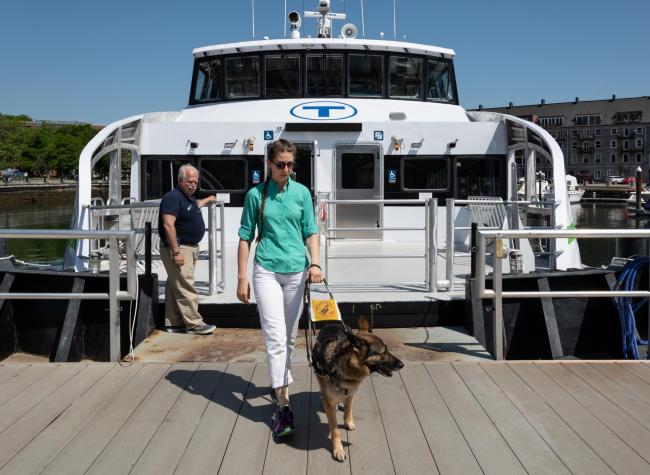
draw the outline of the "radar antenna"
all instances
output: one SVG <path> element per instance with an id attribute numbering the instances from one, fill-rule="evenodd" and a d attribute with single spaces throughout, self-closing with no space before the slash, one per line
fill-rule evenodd
<path id="1" fill-rule="evenodd" d="M 305 11 L 304 13 L 306 18 L 317 18 L 318 24 L 318 38 L 332 38 L 332 24 L 333 20 L 342 20 L 346 19 L 346 13 L 335 13 L 331 12 L 331 0 L 319 0 L 318 5 L 318 11 Z"/>

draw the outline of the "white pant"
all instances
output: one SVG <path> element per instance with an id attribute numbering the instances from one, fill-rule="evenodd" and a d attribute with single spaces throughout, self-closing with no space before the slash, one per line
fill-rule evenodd
<path id="1" fill-rule="evenodd" d="M 293 383 L 290 369 L 291 363 L 291 355 L 298 329 L 298 325 L 303 306 L 304 289 L 307 272 L 303 271 L 292 273 L 276 273 L 265 269 L 256 263 L 253 270 L 253 288 L 259 312 L 269 368 L 269 376 L 273 389 Z"/>

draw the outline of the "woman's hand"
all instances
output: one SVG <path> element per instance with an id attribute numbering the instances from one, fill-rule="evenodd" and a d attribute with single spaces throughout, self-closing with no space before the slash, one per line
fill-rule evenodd
<path id="1" fill-rule="evenodd" d="M 250 286 L 247 278 L 238 278 L 237 293 L 237 298 L 245 304 L 249 304 L 250 296 Z"/>
<path id="2" fill-rule="evenodd" d="M 308 270 L 308 281 L 311 283 L 322 283 L 323 281 L 323 274 L 321 269 L 315 265 L 311 266 Z"/>

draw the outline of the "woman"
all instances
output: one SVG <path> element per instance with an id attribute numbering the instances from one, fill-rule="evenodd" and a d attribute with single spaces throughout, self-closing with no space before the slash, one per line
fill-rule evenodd
<path id="1" fill-rule="evenodd" d="M 273 426 L 273 433 L 280 438 L 295 431 L 292 413 L 289 406 L 289 386 L 293 381 L 290 369 L 290 360 L 302 310 L 305 280 L 316 283 L 322 282 L 323 278 L 320 262 L 320 241 L 314 215 L 311 194 L 305 186 L 289 178 L 295 164 L 296 148 L 291 142 L 281 139 L 273 143 L 269 150 L 268 159 L 269 173 L 265 182 L 250 190 L 246 195 L 239 233 L 237 298 L 244 303 L 249 304 L 250 288 L 247 273 L 247 267 L 251 244 L 258 230 L 253 276 L 253 285 L 265 343 L 272 393 L 277 400 L 280 409 Z M 306 256 L 305 243 L 311 258 Z"/>

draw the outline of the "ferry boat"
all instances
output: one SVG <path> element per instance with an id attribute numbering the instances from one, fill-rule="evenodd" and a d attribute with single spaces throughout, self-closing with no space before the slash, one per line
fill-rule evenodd
<path id="1" fill-rule="evenodd" d="M 290 38 L 256 40 L 200 47 L 193 51 L 194 60 L 188 106 L 178 111 L 145 113 L 120 120 L 105 127 L 82 151 L 79 162 L 79 183 L 72 229 L 90 229 L 91 183 L 94 163 L 107 154 L 111 156 L 109 203 L 156 201 L 176 184 L 177 168 L 188 162 L 200 169 L 199 195 L 213 192 L 225 203 L 225 242 L 236 242 L 240 214 L 246 191 L 265 179 L 267 146 L 280 137 L 298 145 L 296 179 L 311 190 L 320 218 L 325 218 L 324 200 L 377 200 L 377 204 L 334 206 L 328 218 L 332 228 L 361 227 L 366 232 L 335 232 L 336 240 L 372 239 L 384 242 L 423 241 L 424 233 L 396 233 L 383 230 L 405 225 L 423 226 L 425 218 L 412 212 L 412 200 L 435 199 L 439 205 L 438 235 L 445 236 L 446 199 L 463 200 L 474 197 L 490 197 L 509 202 L 517 201 L 517 180 L 523 176 L 527 196 L 534 194 L 536 170 L 540 162 L 550 171 L 555 185 L 546 224 L 565 230 L 573 225 L 562 151 L 553 138 L 540 126 L 513 116 L 482 111 L 467 111 L 460 105 L 454 65 L 454 49 L 400 41 L 357 38 L 355 25 L 345 24 L 337 38 L 333 22 L 346 16 L 332 12 L 328 0 L 319 0 L 317 11 L 304 13 L 317 19 L 317 37 L 305 37 L 301 31 L 302 16 L 297 12 L 289 13 Z M 576 240 L 557 239 L 543 266 L 548 269 L 581 268 L 580 255 Z M 66 264 L 78 270 L 88 269 L 89 243 L 80 241 L 66 256 Z M 129 197 L 122 196 L 120 159 L 125 151 L 131 154 Z M 470 218 L 467 206 L 454 206 L 455 220 L 466 223 Z M 540 253 L 528 245 L 523 251 L 530 262 L 539 261 Z M 458 231 L 454 239 L 467 244 L 469 231 Z M 526 224 L 526 207 L 520 207 L 517 220 Z"/>

